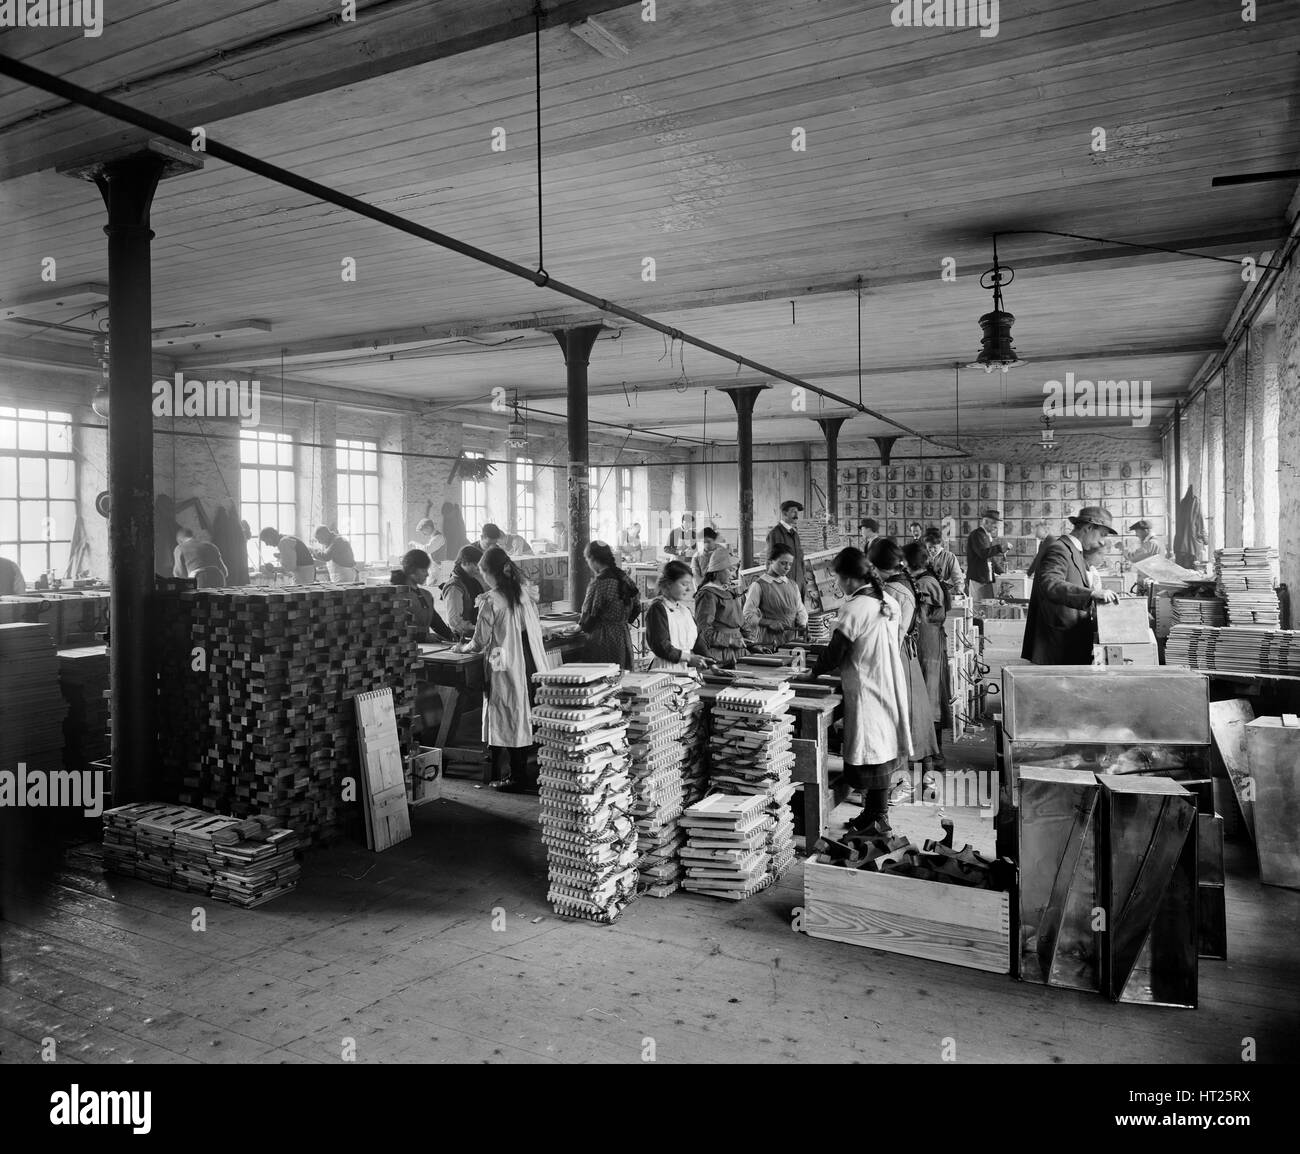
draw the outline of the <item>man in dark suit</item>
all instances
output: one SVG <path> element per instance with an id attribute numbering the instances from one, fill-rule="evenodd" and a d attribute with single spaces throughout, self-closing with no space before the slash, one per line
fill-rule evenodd
<path id="1" fill-rule="evenodd" d="M 1102 507 L 1086 507 L 1069 519 L 1074 527 L 1071 532 L 1053 540 L 1043 549 L 1038 559 L 1028 609 L 1021 657 L 1040 665 L 1091 665 L 1093 640 L 1092 607 L 1094 602 L 1113 603 L 1119 599 L 1113 591 L 1092 588 L 1085 553 L 1101 544 L 1107 535 L 1117 535 L 1108 512 Z"/>
<path id="2" fill-rule="evenodd" d="M 967 540 L 967 575 L 971 601 L 991 600 L 995 598 L 994 579 L 1000 567 L 999 559 L 1005 552 L 1005 546 L 994 538 L 993 534 L 1002 519 L 998 510 L 989 508 L 981 512 L 979 526 L 970 533 Z"/>
<path id="3" fill-rule="evenodd" d="M 769 552 L 777 545 L 784 545 L 790 548 L 794 556 L 794 560 L 789 577 L 802 597 L 805 584 L 805 569 L 802 545 L 797 529 L 797 523 L 804 506 L 799 502 L 793 499 L 782 502 L 780 507 L 781 519 L 766 535 L 766 545 Z"/>

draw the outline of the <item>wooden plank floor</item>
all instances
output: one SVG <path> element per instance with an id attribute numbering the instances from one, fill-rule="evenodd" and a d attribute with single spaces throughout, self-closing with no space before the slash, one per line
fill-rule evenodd
<path id="1" fill-rule="evenodd" d="M 379 856 L 350 845 L 309 853 L 298 891 L 252 912 L 103 873 L 97 846 L 76 848 L 49 885 L 20 904 L 8 902 L 0 931 L 0 1061 L 36 1062 L 43 1038 L 57 1039 L 59 1060 L 71 1062 L 336 1062 L 351 1038 L 357 1062 L 639 1062 L 650 1038 L 657 1062 L 939 1062 L 944 1038 L 954 1038 L 959 1062 L 1239 1062 L 1244 1038 L 1254 1038 L 1261 1063 L 1300 1059 L 1300 893 L 1259 885 L 1249 845 L 1229 842 L 1228 917 L 1231 959 L 1201 962 L 1201 1008 L 1195 1011 L 1112 1005 L 1097 996 L 1016 983 L 1009 978 L 809 938 L 790 929 L 791 909 L 801 903 L 802 865 L 770 890 L 738 905 L 682 893 L 663 900 L 640 898 L 612 928 L 559 920 L 545 903 L 545 864 L 535 822 L 536 801 L 449 781 L 444 800 L 414 811 L 414 838 Z M 988 764 L 987 736 L 956 747 L 967 763 Z M 191 930 L 191 910 L 206 907 L 207 931 Z"/>

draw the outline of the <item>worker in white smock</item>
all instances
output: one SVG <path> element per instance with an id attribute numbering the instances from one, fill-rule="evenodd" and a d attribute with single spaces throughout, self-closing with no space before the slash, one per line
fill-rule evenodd
<path id="1" fill-rule="evenodd" d="M 533 673 L 551 668 L 551 660 L 544 646 L 535 596 L 506 552 L 497 546 L 486 550 L 478 567 L 487 591 L 477 599 L 478 614 L 474 635 L 469 641 L 454 647 L 457 652 L 477 652 L 485 655 L 482 737 L 490 749 L 498 787 L 524 792 L 536 788 L 529 775 L 528 756 L 534 742 L 532 724 Z"/>
<path id="2" fill-rule="evenodd" d="M 665 565 L 657 586 L 658 596 L 648 604 L 645 615 L 646 641 L 653 654 L 650 669 L 684 673 L 691 668 L 702 668 L 715 664 L 708 656 L 706 647 L 700 637 L 694 614 L 693 590 L 694 584 L 690 567 L 683 561 L 670 561 Z"/>
<path id="3" fill-rule="evenodd" d="M 832 565 L 844 598 L 830 642 L 816 664 L 803 678 L 811 680 L 836 670 L 841 674 L 844 699 L 843 757 L 847 779 L 863 792 L 864 811 L 848 825 L 855 832 L 877 823 L 887 830 L 890 780 L 897 768 L 914 757 L 909 721 L 908 673 L 902 655 L 897 606 L 886 595 L 880 578 L 861 550 L 851 547 L 839 552 Z"/>

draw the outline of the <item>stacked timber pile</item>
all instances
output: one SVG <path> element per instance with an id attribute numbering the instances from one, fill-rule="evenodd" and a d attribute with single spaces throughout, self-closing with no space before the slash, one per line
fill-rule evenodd
<path id="1" fill-rule="evenodd" d="M 600 922 L 613 922 L 637 893 L 638 833 L 631 814 L 632 788 L 629 773 L 627 722 L 616 696 L 623 674 L 615 664 L 573 664 L 534 674 L 538 701 L 532 712 L 535 738 L 539 748 L 540 819 L 548 862 L 548 897 L 558 914 Z"/>
<path id="2" fill-rule="evenodd" d="M 1278 552 L 1270 546 L 1228 548 L 1217 550 L 1215 556 L 1215 572 L 1217 589 L 1226 601 L 1227 624 L 1234 626 L 1254 626 L 1278 628 L 1281 624 L 1279 600 L 1276 591 L 1278 576 Z"/>
<path id="3" fill-rule="evenodd" d="M 409 740 L 409 707 L 414 695 L 416 639 L 408 590 L 387 586 L 313 586 L 184 592 L 163 598 L 160 674 L 160 755 L 182 803 L 239 817 L 273 815 L 309 844 L 338 836 L 351 805 L 343 800 L 344 779 L 351 778 L 359 793 L 362 774 L 353 697 L 383 687 L 392 688 L 400 729 Z"/>
<path id="4" fill-rule="evenodd" d="M 683 751 L 683 759 L 680 769 L 683 787 L 683 808 L 703 799 L 707 786 L 707 769 L 705 753 L 705 710 L 700 691 L 702 686 L 699 678 L 690 673 L 673 674 L 677 694 L 676 707 L 686 722 L 680 741 Z"/>
<path id="5" fill-rule="evenodd" d="M 91 763 L 108 757 L 110 752 L 109 727 L 109 660 L 107 646 L 93 646 L 59 651 L 58 658 L 60 687 L 68 709 L 63 728 L 64 738 L 64 769 L 77 772 L 87 769 Z"/>
<path id="6" fill-rule="evenodd" d="M 686 810 L 680 820 L 689 837 L 680 855 L 687 871 L 683 889 L 729 900 L 742 900 L 771 885 L 769 841 L 775 824 L 763 795 L 736 795 L 714 794 Z"/>
<path id="7" fill-rule="evenodd" d="M 667 672 L 624 673 L 618 694 L 629 728 L 632 792 L 632 814 L 637 826 L 640 876 L 643 892 L 655 897 L 666 897 L 680 886 L 681 872 L 678 852 L 686 837 L 677 824 L 683 808 L 682 764 L 686 753 L 681 740 L 688 723 L 677 707 L 677 690 L 673 675 Z"/>
<path id="8" fill-rule="evenodd" d="M 110 809 L 103 814 L 105 867 L 109 870 L 172 888 L 203 894 L 247 908 L 259 906 L 295 888 L 301 870 L 294 854 L 301 844 L 294 831 L 280 827 L 275 819 L 263 816 L 241 820 L 183 806 L 153 803 L 138 803 Z"/>
<path id="9" fill-rule="evenodd" d="M 14 771 L 18 763 L 24 763 L 28 772 L 46 773 L 63 768 L 64 727 L 67 711 L 59 681 L 59 661 L 49 626 L 44 623 L 0 623 L 0 769 Z"/>

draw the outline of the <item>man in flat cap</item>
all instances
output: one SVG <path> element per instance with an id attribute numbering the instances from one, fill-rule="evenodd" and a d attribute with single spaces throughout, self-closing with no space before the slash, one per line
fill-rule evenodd
<path id="1" fill-rule="evenodd" d="M 1005 553 L 1005 547 L 994 538 L 994 532 L 1002 520 L 998 510 L 989 508 L 981 512 L 979 526 L 968 535 L 966 550 L 967 554 L 967 573 L 971 601 L 995 600 L 995 576 L 1001 565 L 997 559 Z"/>
<path id="2" fill-rule="evenodd" d="M 794 555 L 794 562 L 788 575 L 802 598 L 805 585 L 805 569 L 803 551 L 797 528 L 798 516 L 803 510 L 803 505 L 795 500 L 786 500 L 780 505 L 781 521 L 769 531 L 766 537 L 767 550 L 769 555 L 774 545 L 781 544 L 790 547 Z"/>
<path id="3" fill-rule="evenodd" d="M 1138 543 L 1134 549 L 1123 551 L 1123 560 L 1133 566 L 1144 560 L 1162 555 L 1163 551 L 1158 540 L 1154 537 L 1149 521 L 1142 519 L 1129 526 L 1129 531 L 1137 537 Z M 1139 590 L 1145 590 L 1147 583 L 1140 575 L 1137 583 Z"/>
<path id="4" fill-rule="evenodd" d="M 1093 641 L 1092 607 L 1094 603 L 1113 603 L 1119 600 L 1114 591 L 1092 588 L 1085 553 L 1101 544 L 1105 537 L 1117 535 L 1108 512 L 1103 507 L 1083 507 L 1076 516 L 1071 516 L 1072 531 L 1051 541 L 1044 549 L 1037 563 L 1028 609 L 1021 657 L 1040 665 L 1091 665 Z"/>

